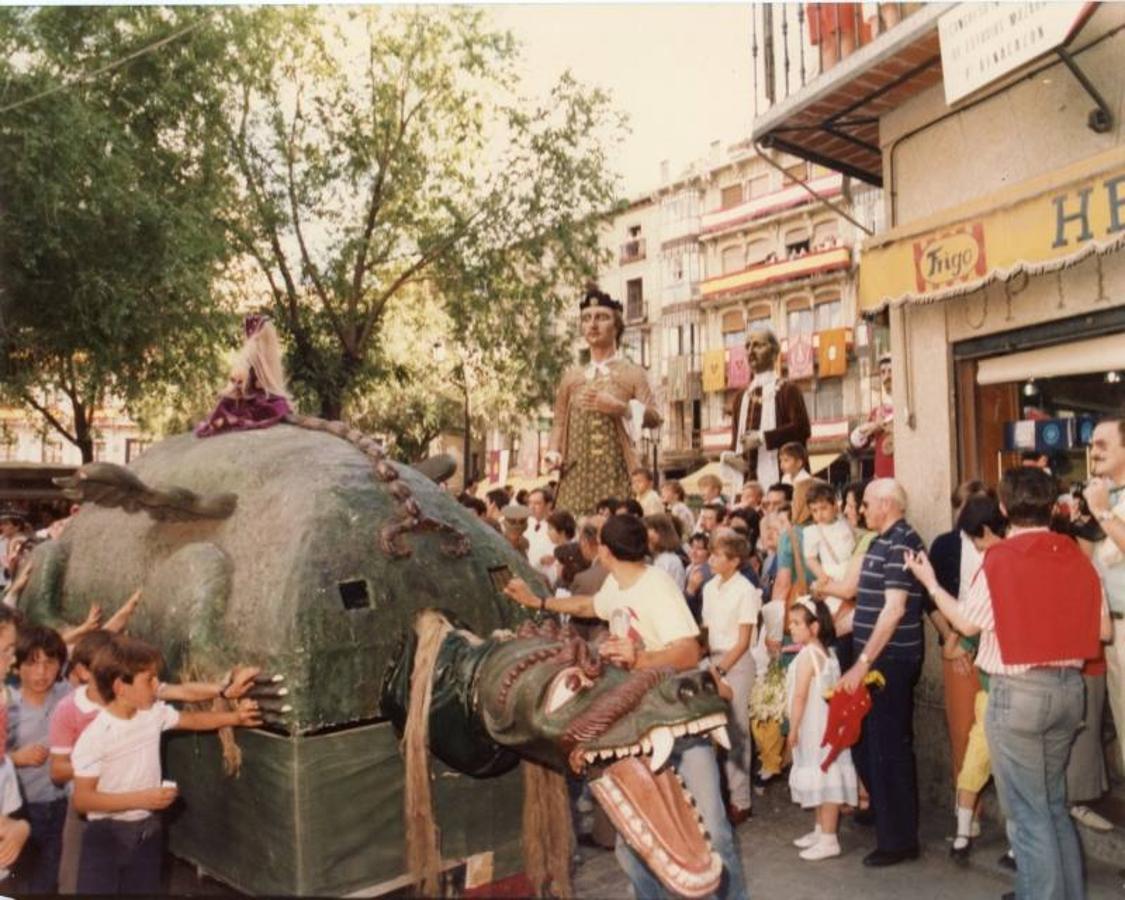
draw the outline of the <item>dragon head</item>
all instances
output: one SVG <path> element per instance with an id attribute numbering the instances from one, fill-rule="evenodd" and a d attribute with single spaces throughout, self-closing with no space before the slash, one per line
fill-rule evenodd
<path id="1" fill-rule="evenodd" d="M 709 673 L 674 673 L 671 669 L 628 670 L 601 662 L 595 648 L 569 629 L 551 623 L 538 627 L 526 623 L 515 636 L 501 634 L 484 641 L 466 630 L 452 630 L 442 645 L 435 671 L 430 714 L 431 751 L 447 764 L 472 774 L 489 774 L 514 764 L 516 756 L 588 776 L 592 791 L 620 833 L 670 890 L 685 896 L 702 896 L 717 888 L 722 866 L 705 833 L 691 799 L 669 761 L 677 737 L 709 734 L 718 744 L 729 746 L 726 708 Z M 405 717 L 410 648 L 391 669 L 384 693 L 384 710 L 401 722 Z"/>

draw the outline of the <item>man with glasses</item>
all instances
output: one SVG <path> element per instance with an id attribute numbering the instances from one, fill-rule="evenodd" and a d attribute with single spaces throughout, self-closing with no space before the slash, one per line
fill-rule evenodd
<path id="1" fill-rule="evenodd" d="M 864 866 L 883 867 L 918 858 L 919 850 L 917 782 L 913 740 L 913 693 L 920 674 L 923 654 L 922 616 L 924 591 L 920 582 L 905 566 L 906 554 L 924 551 L 922 540 L 905 519 L 907 495 L 893 479 L 878 479 L 868 485 L 863 500 L 867 524 L 878 533 L 863 558 L 853 622 L 854 646 L 858 659 L 841 678 L 840 687 L 851 694 L 874 667 L 882 673 L 887 684 L 872 697 L 872 709 L 863 724 L 862 738 L 855 756 L 857 766 L 870 794 L 878 847 L 864 858 Z"/>
<path id="2" fill-rule="evenodd" d="M 775 367 L 780 347 L 777 337 L 770 329 L 758 327 L 752 330 L 745 345 L 753 376 L 749 386 L 734 397 L 732 424 L 732 454 L 724 455 L 725 461 L 732 464 L 740 452 L 746 476 L 762 485 L 772 485 L 780 481 L 778 450 L 787 443 L 795 442 L 805 446 L 812 432 L 802 393 L 796 385 L 778 376 Z"/>
<path id="3" fill-rule="evenodd" d="M 879 373 L 882 389 L 881 402 L 872 409 L 867 422 L 853 430 L 850 436 L 851 445 L 859 451 L 874 444 L 874 478 L 894 478 L 893 440 L 892 363 L 890 355 L 886 354 L 879 359 Z"/>

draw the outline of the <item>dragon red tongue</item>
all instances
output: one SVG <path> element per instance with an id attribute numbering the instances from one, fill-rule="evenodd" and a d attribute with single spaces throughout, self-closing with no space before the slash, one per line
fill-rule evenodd
<path id="1" fill-rule="evenodd" d="M 629 756 L 609 766 L 601 777 L 590 783 L 591 789 L 620 834 L 669 890 L 686 897 L 701 897 L 714 892 L 718 887 L 722 870 L 721 859 L 713 850 L 696 811 L 681 782 L 671 766 L 665 766 L 659 774 L 652 773 L 644 759 Z"/>

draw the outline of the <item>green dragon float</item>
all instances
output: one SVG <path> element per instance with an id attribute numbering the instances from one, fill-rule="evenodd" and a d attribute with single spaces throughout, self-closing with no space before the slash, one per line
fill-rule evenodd
<path id="1" fill-rule="evenodd" d="M 377 442 L 342 424 L 289 414 L 283 424 L 205 439 L 186 433 L 155 444 L 128 468 L 96 463 L 81 468 L 65 488 L 84 505 L 59 540 L 38 547 L 31 580 L 19 603 L 40 622 L 79 621 L 92 601 L 109 610 L 139 586 L 144 597 L 129 630 L 161 647 L 171 674 L 216 674 L 241 661 L 283 676 L 284 689 L 261 701 L 267 726 L 236 735 L 242 761 L 236 777 L 224 774 L 222 747 L 211 735 L 177 735 L 166 742 L 166 768 L 182 792 L 169 832 L 171 851 L 239 890 L 254 894 L 373 894 L 432 883 L 435 855 L 444 874 L 440 890 L 467 893 L 526 869 L 538 891 L 568 893 L 566 875 L 529 856 L 528 830 L 570 831 L 565 804 L 549 815 L 520 812 L 525 783 L 511 770 L 522 759 L 534 770 L 584 774 L 619 831 L 673 892 L 701 897 L 716 887 L 722 869 L 681 782 L 665 762 L 678 735 L 706 732 L 725 743 L 725 707 L 708 675 L 626 671 L 599 661 L 596 648 L 552 623 L 533 626 L 500 591 L 512 575 L 534 580 L 525 560 L 421 471 L 385 460 Z M 422 735 L 420 777 L 411 777 L 411 735 Z M 418 856 L 412 823 L 432 852 Z"/>

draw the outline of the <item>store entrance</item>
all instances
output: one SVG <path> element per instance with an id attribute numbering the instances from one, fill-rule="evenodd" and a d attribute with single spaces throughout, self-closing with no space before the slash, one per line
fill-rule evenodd
<path id="1" fill-rule="evenodd" d="M 962 403 L 962 421 L 972 416 L 972 428 L 961 428 L 961 467 L 965 478 L 976 478 L 995 486 L 1006 469 L 1034 460 L 1046 465 L 1060 480 L 1065 488 L 1089 479 L 1088 446 L 1094 425 L 1102 418 L 1121 415 L 1125 408 L 1125 373 L 1115 370 L 1042 377 L 1029 376 L 1022 380 L 980 385 L 977 361 L 962 361 L 958 366 L 966 368 L 961 381 L 973 381 L 966 385 L 969 403 Z"/>
<path id="2" fill-rule="evenodd" d="M 1051 322 L 1016 331 L 986 336 L 954 344 L 959 480 L 978 479 L 995 487 L 1006 468 L 1035 460 L 1047 465 L 1066 488 L 1089 479 L 1087 450 L 1093 428 L 1100 419 L 1125 414 L 1125 308 L 1119 307 L 1098 314 Z"/>

